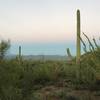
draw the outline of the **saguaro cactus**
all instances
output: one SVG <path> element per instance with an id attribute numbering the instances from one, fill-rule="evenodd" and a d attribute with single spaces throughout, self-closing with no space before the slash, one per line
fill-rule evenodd
<path id="1" fill-rule="evenodd" d="M 80 26 L 81 26 L 80 19 L 80 10 L 77 10 L 77 47 L 75 48 L 77 48 L 76 52 L 77 50 L 76 54 L 77 52 L 76 57 L 76 62 L 79 62 L 80 60 L 81 53 L 81 49 L 80 36 L 81 31 Z"/>
<path id="2" fill-rule="evenodd" d="M 21 60 L 21 46 L 19 46 L 19 60 Z"/>
<path id="3" fill-rule="evenodd" d="M 70 52 L 70 49 L 69 48 L 65 49 L 67 50 L 67 54 L 69 58 L 72 58 L 72 56 Z"/>

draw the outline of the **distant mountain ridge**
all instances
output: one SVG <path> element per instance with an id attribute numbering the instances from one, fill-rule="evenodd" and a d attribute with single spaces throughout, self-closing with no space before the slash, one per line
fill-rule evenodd
<path id="1" fill-rule="evenodd" d="M 67 56 L 57 55 L 23 55 L 22 58 L 26 60 L 59 60 L 57 61 L 64 60 L 62 61 L 66 60 L 70 60 L 71 58 Z M 4 58 L 7 59 L 12 59 L 16 58 L 16 55 L 8 55 Z"/>

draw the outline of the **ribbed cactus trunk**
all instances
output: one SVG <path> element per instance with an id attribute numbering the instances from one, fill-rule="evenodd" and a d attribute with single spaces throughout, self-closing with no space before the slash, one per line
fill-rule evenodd
<path id="1" fill-rule="evenodd" d="M 80 35 L 81 31 L 80 26 L 81 28 L 80 17 L 80 10 L 77 10 L 77 47 L 75 48 L 77 48 L 76 52 L 77 50 L 76 54 L 77 52 L 76 57 L 76 63 L 80 62 L 81 50 Z"/>

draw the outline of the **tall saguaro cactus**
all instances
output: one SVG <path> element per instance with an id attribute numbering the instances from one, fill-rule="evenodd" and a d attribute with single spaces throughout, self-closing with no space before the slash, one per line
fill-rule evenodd
<path id="1" fill-rule="evenodd" d="M 76 54 L 77 52 L 76 57 L 76 62 L 79 62 L 80 60 L 81 53 L 81 49 L 80 36 L 81 31 L 80 27 L 81 29 L 80 16 L 80 10 L 77 10 L 77 48 L 76 52 L 77 50 Z"/>
<path id="2" fill-rule="evenodd" d="M 21 46 L 19 46 L 19 60 L 21 60 Z"/>

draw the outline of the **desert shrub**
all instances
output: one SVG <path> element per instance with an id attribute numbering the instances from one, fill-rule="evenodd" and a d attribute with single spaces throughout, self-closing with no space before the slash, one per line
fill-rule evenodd
<path id="1" fill-rule="evenodd" d="M 60 66 L 56 63 L 51 63 L 51 64 L 47 62 L 48 63 L 42 64 L 39 66 L 37 66 L 33 67 L 33 72 L 34 76 L 33 74 L 35 82 L 39 83 L 43 83 L 46 84 L 44 83 L 52 81 L 56 81 L 61 77 L 63 77 L 61 75 L 63 74 L 61 74 L 63 70 L 62 66 Z"/>
<path id="2" fill-rule="evenodd" d="M 7 51 L 10 47 L 10 41 L 9 40 L 7 41 L 2 40 L 0 43 L 0 60 L 2 60 L 7 52 Z"/>
<path id="3" fill-rule="evenodd" d="M 78 72 L 77 70 L 78 76 L 78 78 L 76 77 L 78 81 L 80 84 L 84 84 L 86 87 L 88 85 L 90 87 L 94 85 L 96 83 L 97 77 L 100 77 L 100 66 L 99 68 L 100 64 L 100 60 L 99 62 L 100 58 L 100 46 L 97 44 L 95 39 L 93 39 L 93 43 L 88 37 L 88 36 L 85 35 L 87 34 L 82 33 L 84 34 L 88 42 L 89 46 L 89 48 L 87 48 L 87 46 L 83 40 L 81 39 L 83 44 L 85 53 L 81 56 L 80 60 L 80 64 L 76 66 L 78 66 Z"/>
<path id="4" fill-rule="evenodd" d="M 20 63 L 18 60 L 3 60 L 0 64 L 0 98 L 3 100 L 30 100 L 30 97 L 31 99 L 33 93 L 37 86 L 42 85 L 47 85 L 47 83 L 51 82 L 55 82 L 60 79 L 58 78 L 63 78 L 63 73 L 64 75 L 63 70 L 64 70 L 62 64 L 63 66 L 63 62 L 59 64 L 59 62 L 49 62 L 49 61 L 44 63 L 42 62 L 34 61 L 36 62 L 32 61 L 24 61 Z"/>
<path id="5" fill-rule="evenodd" d="M 15 99 L 13 100 L 17 100 L 17 98 L 20 100 L 21 100 L 21 89 L 17 87 L 19 86 L 17 86 L 21 72 L 21 69 L 18 65 L 17 67 L 17 63 L 13 62 L 3 61 L 0 63 L 0 95 L 1 93 L 0 98 L 3 100 L 10 100 L 8 99 L 12 100 Z"/>

